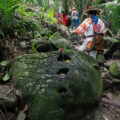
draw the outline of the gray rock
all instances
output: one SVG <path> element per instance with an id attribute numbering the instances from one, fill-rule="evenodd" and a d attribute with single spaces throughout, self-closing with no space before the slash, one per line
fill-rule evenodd
<path id="1" fill-rule="evenodd" d="M 0 85 L 0 104 L 2 104 L 6 107 L 13 107 L 14 104 L 15 106 L 16 100 L 16 96 L 12 93 L 14 93 L 13 90 L 12 86 L 8 85 Z"/>
<path id="2" fill-rule="evenodd" d="M 23 48 L 27 48 L 28 43 L 24 41 L 23 41 L 19 43 L 20 47 Z"/>

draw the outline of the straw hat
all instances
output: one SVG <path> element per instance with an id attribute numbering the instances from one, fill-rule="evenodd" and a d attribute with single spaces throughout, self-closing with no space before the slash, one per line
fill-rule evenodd
<path id="1" fill-rule="evenodd" d="M 74 8 L 73 6 L 72 10 L 76 10 L 75 6 Z"/>
<path id="2" fill-rule="evenodd" d="M 88 15 L 88 13 L 92 11 L 96 11 L 98 16 L 99 15 L 103 12 L 102 11 L 100 8 L 94 7 L 90 6 L 92 7 L 90 7 L 83 12 L 85 13 L 83 14 Z"/>

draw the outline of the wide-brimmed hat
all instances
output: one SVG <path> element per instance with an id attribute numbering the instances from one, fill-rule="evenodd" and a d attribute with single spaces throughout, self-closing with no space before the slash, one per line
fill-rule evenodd
<path id="1" fill-rule="evenodd" d="M 100 8 L 90 6 L 90 7 L 83 12 L 85 13 L 83 14 L 88 15 L 88 13 L 92 11 L 96 11 L 98 16 L 99 15 L 103 12 L 102 11 Z"/>
<path id="2" fill-rule="evenodd" d="M 75 6 L 74 8 L 73 6 L 72 10 L 76 10 Z"/>

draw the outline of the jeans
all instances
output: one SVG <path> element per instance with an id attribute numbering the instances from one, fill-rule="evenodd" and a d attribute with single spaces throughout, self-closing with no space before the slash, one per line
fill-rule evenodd
<path id="1" fill-rule="evenodd" d="M 74 27 L 77 28 L 79 24 L 78 21 L 78 19 L 72 19 L 71 24 L 71 29 L 73 30 Z"/>

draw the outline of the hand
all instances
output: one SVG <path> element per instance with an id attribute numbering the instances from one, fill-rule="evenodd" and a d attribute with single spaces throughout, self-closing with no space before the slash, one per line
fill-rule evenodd
<path id="1" fill-rule="evenodd" d="M 76 33 L 76 30 L 70 30 L 70 33 Z"/>

